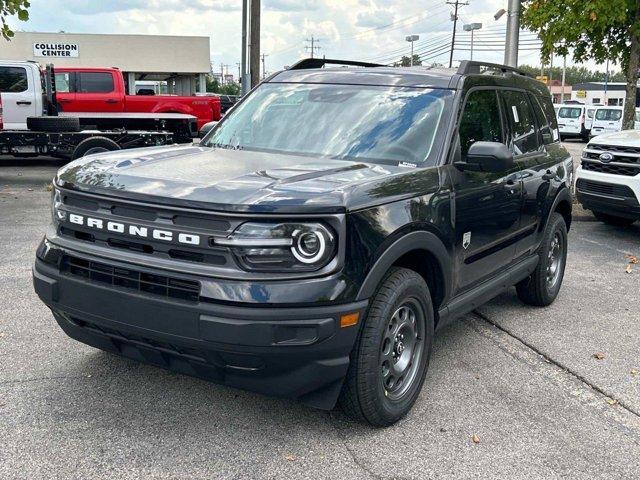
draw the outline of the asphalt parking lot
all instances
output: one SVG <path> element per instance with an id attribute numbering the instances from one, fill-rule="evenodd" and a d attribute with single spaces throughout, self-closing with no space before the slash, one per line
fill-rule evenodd
<path id="1" fill-rule="evenodd" d="M 434 355 L 423 392 L 410 415 L 394 427 L 378 431 L 350 422 L 339 412 L 314 411 L 295 403 L 239 391 L 143 365 L 98 351 L 66 337 L 32 290 L 30 270 L 35 250 L 50 217 L 48 183 L 60 164 L 54 161 L 0 161 L 0 242 L 6 254 L 0 268 L 0 478 L 154 478 L 263 479 L 302 478 L 319 479 L 528 478 L 638 478 L 640 470 L 640 264 L 627 273 L 628 255 L 640 256 L 640 222 L 628 229 L 616 229 L 595 221 L 589 213 L 576 208 L 564 287 L 557 302 L 547 310 L 524 307 L 511 290 L 444 330 L 436 339 Z M 585 144 L 567 144 L 576 157 Z"/>

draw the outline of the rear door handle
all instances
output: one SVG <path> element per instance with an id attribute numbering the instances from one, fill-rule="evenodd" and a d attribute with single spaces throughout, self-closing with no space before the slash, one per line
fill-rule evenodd
<path id="1" fill-rule="evenodd" d="M 30 105 L 33 103 L 30 101 L 17 101 L 16 104 L 19 105 Z"/>
<path id="2" fill-rule="evenodd" d="M 114 99 L 108 99 L 104 101 L 107 103 L 112 104 L 118 103 L 118 100 Z"/>
<path id="3" fill-rule="evenodd" d="M 56 100 L 60 103 L 69 103 L 73 101 L 69 99 L 68 99 L 58 99 Z"/>
<path id="4" fill-rule="evenodd" d="M 544 175 L 543 173 L 542 179 L 545 181 L 549 181 L 555 178 L 556 177 L 556 173 L 552 172 L 549 170 L 548 169 Z"/>

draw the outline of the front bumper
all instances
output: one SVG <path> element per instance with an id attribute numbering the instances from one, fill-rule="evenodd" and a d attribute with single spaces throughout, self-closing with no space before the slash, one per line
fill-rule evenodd
<path id="1" fill-rule="evenodd" d="M 267 305 L 235 305 L 215 303 L 202 298 L 194 301 L 163 296 L 153 292 L 115 286 L 92 278 L 84 278 L 62 268 L 59 263 L 44 262 L 40 250 L 33 269 L 34 287 L 41 300 L 51 309 L 59 325 L 71 337 L 83 343 L 133 359 L 231 386 L 270 395 L 297 399 L 311 406 L 326 409 L 334 407 L 349 365 L 349 357 L 358 333 L 358 325 L 341 328 L 340 317 L 357 312 L 362 320 L 367 301 L 347 304 L 297 307 L 274 307 Z M 134 266 L 145 275 L 151 276 L 164 273 Z"/>
<path id="2" fill-rule="evenodd" d="M 597 172 L 585 170 L 580 166 L 576 173 L 576 196 L 578 201 L 585 209 L 598 211 L 627 218 L 640 219 L 640 175 L 628 176 Z"/>

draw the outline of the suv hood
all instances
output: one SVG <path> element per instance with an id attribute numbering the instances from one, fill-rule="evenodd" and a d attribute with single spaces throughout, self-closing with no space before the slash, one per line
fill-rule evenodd
<path id="1" fill-rule="evenodd" d="M 640 148 L 640 130 L 625 130 L 617 132 L 599 135 L 593 139 L 590 143 L 607 145 L 612 146 L 620 146 Z"/>
<path id="2" fill-rule="evenodd" d="M 354 191 L 358 191 L 359 201 L 371 200 L 371 195 L 376 196 L 380 183 L 408 172 L 406 168 L 359 162 L 251 151 L 219 149 L 190 145 L 186 146 L 157 147 L 102 153 L 88 156 L 70 163 L 59 171 L 55 180 L 59 187 L 149 202 L 228 211 L 285 213 L 340 212 L 352 206 Z"/>

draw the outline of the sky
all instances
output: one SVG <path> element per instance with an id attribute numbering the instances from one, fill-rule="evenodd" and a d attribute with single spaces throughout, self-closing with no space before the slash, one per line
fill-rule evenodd
<path id="1" fill-rule="evenodd" d="M 317 54 L 332 58 L 362 60 L 389 63 L 409 54 L 410 44 L 404 40 L 406 35 L 416 34 L 421 37 L 415 44 L 415 50 L 428 62 L 448 63 L 452 27 L 451 14 L 453 7 L 440 0 L 262 0 L 262 53 L 266 54 L 266 71 L 276 71 L 310 54 L 304 47 L 312 36 L 319 39 Z M 241 0 L 107 0 L 93 1 L 71 0 L 31 0 L 29 22 L 9 21 L 13 29 L 50 32 L 64 31 L 71 33 L 205 35 L 210 37 L 212 66 L 218 72 L 221 64 L 228 65 L 229 72 L 237 74 L 237 64 L 240 60 L 241 38 Z M 468 5 L 461 6 L 459 11 L 458 48 L 454 53 L 454 60 L 468 59 L 470 55 L 470 34 L 463 31 L 462 24 L 481 21 L 483 28 L 476 32 L 474 59 L 502 63 L 506 15 L 496 22 L 493 17 L 496 11 L 507 6 L 507 0 L 467 0 Z M 521 40 L 520 64 L 539 65 L 538 43 L 532 33 L 523 33 Z"/>

